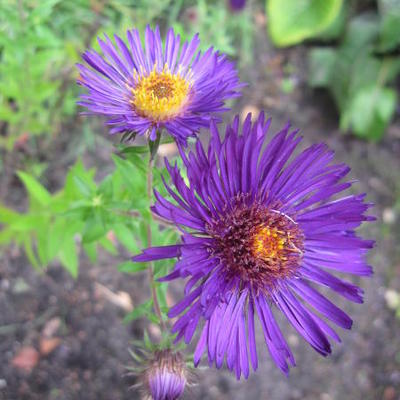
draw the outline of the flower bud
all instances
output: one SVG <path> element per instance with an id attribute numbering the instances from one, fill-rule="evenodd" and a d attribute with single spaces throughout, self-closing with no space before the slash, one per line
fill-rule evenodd
<path id="1" fill-rule="evenodd" d="M 143 382 L 143 387 L 145 388 L 148 399 L 159 400 L 176 400 L 183 394 L 187 380 L 187 372 L 186 365 L 182 356 L 179 352 L 175 352 L 169 349 L 155 351 L 147 369 L 144 372 L 142 376 Z"/>

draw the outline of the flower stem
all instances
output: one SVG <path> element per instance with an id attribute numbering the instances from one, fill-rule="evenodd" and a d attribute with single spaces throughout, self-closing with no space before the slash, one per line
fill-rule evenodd
<path id="1" fill-rule="evenodd" d="M 159 320 L 161 329 L 166 331 L 166 326 L 164 321 L 162 315 L 159 303 L 155 286 L 154 277 L 154 263 L 150 260 L 148 268 L 148 276 L 153 302 L 154 310 Z M 151 204 L 152 195 L 153 189 L 153 170 L 155 162 L 155 154 L 152 150 L 151 152 L 147 172 L 147 195 L 150 206 Z M 151 225 L 149 222 L 147 225 L 147 246 L 151 248 L 152 242 L 152 238 Z M 158 142 L 157 145 L 158 148 Z"/>

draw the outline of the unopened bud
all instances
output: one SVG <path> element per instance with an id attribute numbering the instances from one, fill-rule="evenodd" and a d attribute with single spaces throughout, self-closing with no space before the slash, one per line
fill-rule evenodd
<path id="1" fill-rule="evenodd" d="M 146 391 L 147 399 L 160 400 L 175 400 L 180 398 L 184 391 L 187 380 L 187 370 L 186 365 L 182 356 L 179 352 L 175 352 L 169 349 L 155 351 L 153 359 L 150 360 L 148 368 L 142 374 L 143 386 Z"/>

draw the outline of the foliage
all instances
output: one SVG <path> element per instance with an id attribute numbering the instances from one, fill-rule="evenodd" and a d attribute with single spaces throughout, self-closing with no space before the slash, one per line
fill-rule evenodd
<path id="1" fill-rule="evenodd" d="M 146 194 L 145 159 L 138 156 L 137 152 L 140 147 L 132 147 L 133 151 L 121 152 L 129 158 L 113 157 L 115 170 L 98 184 L 94 180 L 95 169 L 85 169 L 82 162 L 78 161 L 68 172 L 63 189 L 52 195 L 41 183 L 28 173 L 20 171 L 18 175 L 23 183 L 28 194 L 29 202 L 29 210 L 20 213 L 4 206 L 0 207 L 0 222 L 4 227 L 0 237 L 0 244 L 5 245 L 13 242 L 23 246 L 32 265 L 39 269 L 45 268 L 52 260 L 58 258 L 67 270 L 76 277 L 78 273 L 78 259 L 79 247 L 83 248 L 92 262 L 97 261 L 97 246 L 102 247 L 110 253 L 116 254 L 116 240 L 131 253 L 137 253 L 141 247 L 146 246 L 146 235 L 145 224 L 151 223 L 155 243 L 161 244 L 174 238 L 175 232 L 164 226 L 160 232 L 157 225 L 151 218 L 148 209 L 149 200 Z M 124 272 L 137 272 L 145 267 L 127 262 L 120 265 L 119 269 Z M 160 186 L 161 172 L 155 174 L 154 180 Z"/>
<path id="2" fill-rule="evenodd" d="M 268 28 L 271 39 L 276 46 L 283 47 L 299 43 L 308 38 L 314 37 L 328 28 L 339 14 L 342 6 L 342 0 L 267 0 L 266 7 L 268 18 Z"/>
<path id="3" fill-rule="evenodd" d="M 75 104 L 71 89 L 65 85 L 70 76 L 74 63 L 77 59 L 76 46 L 68 28 L 69 20 L 80 22 L 72 8 L 66 13 L 58 14 L 57 10 L 61 5 L 60 0 L 45 0 L 38 3 L 32 1 L 24 0 L 22 1 L 4 1 L 0 7 L 0 47 L 1 51 L 0 76 L 0 119 L 8 124 L 7 136 L 1 139 L 0 146 L 11 150 L 16 140 L 23 134 L 38 135 L 47 132 L 59 123 L 62 115 L 71 115 L 75 110 Z"/>
<path id="4" fill-rule="evenodd" d="M 239 13 L 232 13 L 228 7 L 216 7 L 214 1 L 201 0 L 197 0 L 192 7 L 187 7 L 189 2 L 179 1 L 175 2 L 175 11 L 170 16 L 170 25 L 186 40 L 190 39 L 194 34 L 199 33 L 201 40 L 201 47 L 203 51 L 207 50 L 212 42 L 213 47 L 230 56 L 234 56 L 239 57 L 240 63 L 244 66 L 251 62 L 252 58 L 253 38 L 253 25 L 252 16 L 249 9 L 245 9 Z M 177 8 L 184 3 L 185 5 L 182 21 L 173 20 L 179 14 Z"/>
<path id="5" fill-rule="evenodd" d="M 379 47 L 381 51 L 387 51 L 394 50 L 400 43 L 400 3 L 396 0 L 379 0 L 378 3 L 379 12 L 381 16 L 380 25 L 380 38 Z"/>
<path id="6" fill-rule="evenodd" d="M 147 231 L 146 226 L 150 224 L 153 245 L 162 245 L 176 241 L 178 233 L 168 226 L 162 226 L 151 218 L 146 190 L 146 164 L 147 154 L 143 157 L 143 152 L 146 148 L 138 147 L 120 148 L 122 157 L 116 155 L 112 156 L 115 167 L 114 171 L 97 184 L 94 169 L 86 169 L 80 160 L 68 171 L 63 188 L 52 195 L 37 179 L 25 172 L 17 172 L 28 194 L 30 208 L 25 212 L 18 212 L 0 205 L 0 224 L 4 225 L 0 237 L 0 245 L 5 246 L 13 242 L 24 248 L 26 255 L 33 266 L 40 271 L 45 268 L 53 261 L 58 259 L 74 278 L 78 276 L 80 248 L 84 250 L 92 263 L 97 262 L 97 252 L 100 247 L 112 254 L 116 254 L 118 242 L 131 254 L 139 253 L 140 249 L 147 246 Z M 126 317 L 127 322 L 145 315 L 152 320 L 157 319 L 152 310 L 153 300 L 149 299 Z M 126 273 L 135 273 L 145 270 L 147 265 L 125 261 L 117 267 L 119 271 Z M 167 313 L 166 292 L 166 284 L 156 282 L 155 286 L 162 313 Z M 171 263 L 163 263 L 157 266 L 155 277 L 160 277 L 166 274 L 171 267 Z M 158 190 L 166 196 L 161 180 L 161 171 L 154 170 L 154 183 L 158 186 Z"/>
<path id="7" fill-rule="evenodd" d="M 391 47 L 394 41 L 389 39 L 385 21 L 389 16 L 382 15 L 379 19 L 375 15 L 365 14 L 353 18 L 348 25 L 345 33 L 338 47 L 325 47 L 315 48 L 310 51 L 310 63 L 309 82 L 312 87 L 321 87 L 326 88 L 331 92 L 340 112 L 340 130 L 345 131 L 351 130 L 358 136 L 372 140 L 377 140 L 381 138 L 395 111 L 397 98 L 395 90 L 387 86 L 394 80 L 400 70 L 400 57 L 382 51 Z"/>

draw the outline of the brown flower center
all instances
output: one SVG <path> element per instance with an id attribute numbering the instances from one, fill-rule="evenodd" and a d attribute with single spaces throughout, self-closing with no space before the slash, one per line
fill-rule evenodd
<path id="1" fill-rule="evenodd" d="M 258 289 L 274 286 L 278 279 L 286 278 L 294 275 L 300 264 L 304 248 L 303 243 L 304 237 L 296 222 L 289 216 L 280 212 L 276 207 L 265 207 L 260 204 L 246 205 L 244 198 L 239 198 L 233 208 L 223 217 L 208 227 L 209 234 L 214 238 L 214 244 L 211 249 L 211 253 L 216 257 L 220 258 L 228 278 L 239 277 L 243 283 L 249 283 L 253 288 Z"/>

